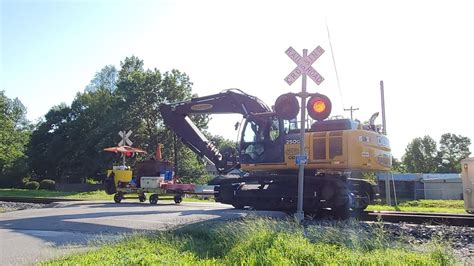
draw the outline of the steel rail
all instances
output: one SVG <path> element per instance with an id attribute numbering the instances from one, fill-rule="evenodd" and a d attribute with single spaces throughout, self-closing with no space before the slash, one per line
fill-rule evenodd
<path id="1" fill-rule="evenodd" d="M 440 225 L 461 226 L 474 227 L 474 215 L 466 214 L 435 213 L 411 212 L 380 211 L 365 211 L 361 213 L 358 213 L 355 217 L 361 220 L 368 221 L 380 221 L 394 223 L 410 223 L 417 224 Z"/>

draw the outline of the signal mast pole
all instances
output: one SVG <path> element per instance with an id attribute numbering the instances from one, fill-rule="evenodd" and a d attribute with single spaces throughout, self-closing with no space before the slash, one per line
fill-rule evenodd
<path id="1" fill-rule="evenodd" d="M 306 101 L 307 94 L 306 89 L 306 82 L 307 76 L 304 71 L 302 74 L 302 91 L 300 96 L 301 98 L 301 109 L 300 142 L 300 156 L 305 155 L 305 144 L 304 137 L 305 135 Z M 299 166 L 298 179 L 298 192 L 297 211 L 295 215 L 296 219 L 301 222 L 304 218 L 303 205 L 304 178 L 304 164 L 300 162 Z M 307 49 L 303 49 L 303 58 L 307 57 Z"/>
<path id="2" fill-rule="evenodd" d="M 304 166 L 307 162 L 308 158 L 306 154 L 304 137 L 305 139 L 306 119 L 306 99 L 309 95 L 306 91 L 306 87 L 307 75 L 318 85 L 325 79 L 311 66 L 325 51 L 318 45 L 308 56 L 308 50 L 303 48 L 303 56 L 301 56 L 290 46 L 285 52 L 298 66 L 284 79 L 290 86 L 302 74 L 302 91 L 296 95 L 301 97 L 301 114 L 300 137 L 300 150 L 298 155 L 296 155 L 295 162 L 298 166 L 298 188 L 297 211 L 295 214 L 295 218 L 300 222 L 304 219 L 303 204 L 304 170 Z"/>

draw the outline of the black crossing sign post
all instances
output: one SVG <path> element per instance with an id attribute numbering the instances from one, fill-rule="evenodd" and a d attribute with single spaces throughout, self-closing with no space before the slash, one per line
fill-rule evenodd
<path id="1" fill-rule="evenodd" d="M 297 66 L 284 80 L 289 85 L 293 84 L 302 75 L 302 91 L 298 94 L 301 98 L 301 114 L 300 137 L 300 151 L 296 158 L 296 164 L 299 165 L 298 180 L 298 192 L 297 211 L 294 217 L 300 222 L 304 219 L 303 204 L 304 178 L 304 165 L 307 163 L 308 159 L 305 149 L 304 137 L 305 135 L 306 99 L 309 95 L 306 91 L 306 79 L 308 75 L 318 86 L 325 80 L 311 65 L 326 51 L 318 45 L 308 56 L 308 50 L 303 48 L 303 54 L 302 56 L 290 46 L 285 52 Z"/>

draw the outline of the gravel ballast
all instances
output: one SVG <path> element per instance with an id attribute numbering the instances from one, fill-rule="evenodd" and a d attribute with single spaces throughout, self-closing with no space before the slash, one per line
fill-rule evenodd
<path id="1" fill-rule="evenodd" d="M 32 209 L 44 208 L 45 207 L 49 205 L 47 204 L 30 203 L 16 202 L 12 202 L 0 201 L 0 212 L 7 212 L 19 210 Z"/>
<path id="2" fill-rule="evenodd" d="M 474 228 L 468 227 L 453 226 L 439 225 L 440 226 L 424 225 L 398 224 L 386 224 L 385 227 L 388 232 L 395 236 L 405 235 L 410 237 L 416 244 L 422 245 L 434 240 L 438 241 L 440 244 L 452 247 L 454 255 L 458 261 L 470 265 L 474 265 Z"/>
<path id="3" fill-rule="evenodd" d="M 346 229 L 354 227 L 354 232 L 359 233 L 361 237 L 367 237 L 367 233 L 370 237 L 367 241 L 371 241 L 377 236 L 373 233 L 381 229 L 391 239 L 401 243 L 405 243 L 413 248 L 422 250 L 434 243 L 451 250 L 457 262 L 469 265 L 474 265 L 474 228 L 457 226 L 435 225 L 424 225 L 401 223 L 369 222 L 359 222 L 352 220 L 342 227 Z M 340 223 L 336 221 L 308 220 L 304 222 L 304 226 L 315 226 L 323 228 L 336 226 Z"/>

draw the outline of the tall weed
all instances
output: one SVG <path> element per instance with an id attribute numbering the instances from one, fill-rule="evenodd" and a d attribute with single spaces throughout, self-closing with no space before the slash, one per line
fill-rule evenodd
<path id="1" fill-rule="evenodd" d="M 393 237 L 386 231 L 381 222 L 372 225 L 362 224 L 356 221 L 323 221 L 302 225 L 291 219 L 281 220 L 266 218 L 249 217 L 241 220 L 225 222 L 210 222 L 189 226 L 170 232 L 155 233 L 151 235 L 137 235 L 126 237 L 119 242 L 111 243 L 84 254 L 76 255 L 51 262 L 46 264 L 77 265 L 103 264 L 126 265 L 286 265 L 364 265 L 368 264 L 391 265 L 451 265 L 454 261 L 451 251 L 438 243 L 429 244 L 422 250 L 402 239 Z"/>

